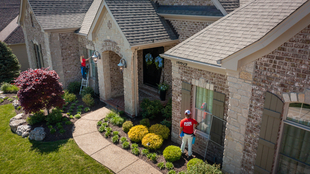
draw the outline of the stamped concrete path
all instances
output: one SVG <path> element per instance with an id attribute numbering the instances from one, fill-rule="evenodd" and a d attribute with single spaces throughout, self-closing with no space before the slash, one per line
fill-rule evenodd
<path id="1" fill-rule="evenodd" d="M 107 140 L 98 132 L 97 127 L 97 122 L 101 119 L 105 117 L 110 110 L 104 107 L 88 114 L 76 122 L 75 123 L 75 129 L 73 133 L 73 137 L 78 146 L 86 153 L 103 165 L 107 167 L 116 173 L 123 174 L 161 174 L 161 172 L 156 169 L 149 164 L 134 155 L 111 143 Z"/>

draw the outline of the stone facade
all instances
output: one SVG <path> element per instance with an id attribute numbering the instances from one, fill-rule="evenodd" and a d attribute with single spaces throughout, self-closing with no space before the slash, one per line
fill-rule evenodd
<path id="1" fill-rule="evenodd" d="M 181 108 L 182 92 L 182 82 L 186 82 L 192 84 L 191 97 L 192 97 L 191 102 L 191 107 L 194 101 L 194 89 L 198 84 L 195 83 L 195 80 L 200 81 L 211 84 L 213 86 L 213 90 L 221 93 L 225 94 L 224 118 L 226 121 L 228 107 L 229 89 L 227 83 L 227 79 L 226 75 L 219 74 L 211 72 L 204 70 L 197 69 L 192 67 L 179 65 L 172 61 L 172 129 L 171 133 L 172 141 L 181 144 L 181 140 L 178 136 L 179 130 L 179 122 L 185 117 L 180 112 Z M 214 158 L 216 158 L 216 162 L 221 162 L 223 152 L 223 148 L 219 146 L 214 144 L 210 140 L 208 147 L 207 156 L 206 156 L 208 160 L 214 161 Z M 205 152 L 207 144 L 205 138 L 200 134 L 196 134 L 196 141 L 193 147 L 193 151 L 203 156 Z M 225 131 L 222 132 L 225 134 Z"/>
<path id="2" fill-rule="evenodd" d="M 154 0 L 152 1 L 157 2 L 161 5 L 204 5 L 209 6 L 214 5 L 212 1 L 213 0 Z"/>
<path id="3" fill-rule="evenodd" d="M 119 64 L 121 58 L 117 54 L 113 52 L 109 52 L 109 58 L 110 76 L 111 86 L 114 88 L 111 88 L 111 96 L 114 97 L 124 95 L 124 90 L 123 75 L 119 68 L 117 64 Z"/>

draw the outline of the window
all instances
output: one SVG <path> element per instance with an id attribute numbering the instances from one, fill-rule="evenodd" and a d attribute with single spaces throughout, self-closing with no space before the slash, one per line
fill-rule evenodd
<path id="1" fill-rule="evenodd" d="M 33 27 L 34 27 L 33 16 L 32 12 L 31 14 L 30 12 L 30 18 L 32 26 Z"/>
<path id="2" fill-rule="evenodd" d="M 293 122 L 298 123 L 304 126 L 310 127 L 310 105 L 302 103 L 291 103 L 289 106 L 288 114 L 287 116 L 287 120 Z"/>
<path id="3" fill-rule="evenodd" d="M 36 59 L 36 63 L 37 67 L 35 68 L 40 68 L 44 67 L 44 63 L 42 54 L 41 45 L 36 44 L 32 44 L 34 45 L 34 50 Z"/>
<path id="4" fill-rule="evenodd" d="M 90 77 L 92 78 L 96 78 L 97 69 L 97 65 L 98 64 L 94 63 L 93 59 L 90 59 L 90 69 L 91 69 L 90 73 Z M 95 50 L 88 50 L 88 57 L 91 57 L 93 55 L 94 51 Z"/>

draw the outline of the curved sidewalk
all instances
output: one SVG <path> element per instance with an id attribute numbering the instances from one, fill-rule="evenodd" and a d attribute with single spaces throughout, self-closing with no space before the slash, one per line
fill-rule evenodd
<path id="1" fill-rule="evenodd" d="M 88 114 L 84 116 L 79 120 L 75 124 L 75 128 L 73 133 L 73 137 L 78 146 L 87 154 L 100 163 L 105 166 L 112 170 L 113 172 L 121 174 L 161 174 L 161 172 L 156 169 L 149 164 L 130 153 L 111 143 L 107 140 L 98 132 L 97 127 L 97 122 L 101 119 L 105 117 L 110 110 L 104 107 Z"/>

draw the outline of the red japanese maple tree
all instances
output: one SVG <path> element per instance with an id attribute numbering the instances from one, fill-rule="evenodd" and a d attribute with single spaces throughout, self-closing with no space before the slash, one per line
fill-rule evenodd
<path id="1" fill-rule="evenodd" d="M 53 70 L 49 70 L 48 68 L 43 68 L 41 69 L 30 69 L 26 71 L 21 72 L 19 77 L 15 81 L 15 85 L 17 85 L 20 89 L 17 94 L 22 107 L 26 113 L 37 112 L 43 109 L 47 109 L 48 114 L 50 109 L 53 107 L 57 107 L 61 108 L 65 102 L 62 98 L 62 94 L 64 93 L 62 88 L 62 84 L 58 81 L 59 77 L 57 73 Z"/>

